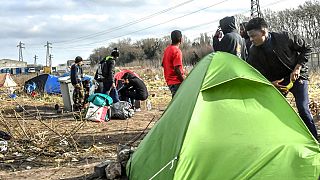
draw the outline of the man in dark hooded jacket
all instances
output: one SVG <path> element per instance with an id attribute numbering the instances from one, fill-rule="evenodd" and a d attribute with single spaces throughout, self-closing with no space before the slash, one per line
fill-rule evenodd
<path id="1" fill-rule="evenodd" d="M 124 101 L 129 101 L 129 98 L 133 107 L 134 109 L 134 101 L 137 100 L 141 100 L 143 101 L 147 99 L 148 97 L 148 93 L 147 88 L 144 82 L 139 78 L 128 72 L 124 74 L 122 78 L 124 82 L 123 81 L 124 84 L 122 88 L 121 87 L 119 91 L 120 95 L 120 99 Z"/>
<path id="2" fill-rule="evenodd" d="M 247 55 L 247 51 L 245 42 L 244 40 L 237 31 L 235 23 L 235 19 L 234 16 L 230 16 L 232 17 L 226 17 L 220 20 L 220 27 L 213 38 L 213 47 L 214 51 L 221 51 L 230 53 L 235 55 L 244 60 L 246 60 Z M 221 35 L 221 31 L 222 31 L 224 35 L 220 41 L 219 42 L 219 38 L 223 35 Z"/>

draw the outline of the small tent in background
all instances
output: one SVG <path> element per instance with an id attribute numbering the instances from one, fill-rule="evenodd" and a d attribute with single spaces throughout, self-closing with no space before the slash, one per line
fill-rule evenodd
<path id="1" fill-rule="evenodd" d="M 9 73 L 4 73 L 6 74 L 0 74 L 0 87 L 6 88 L 6 93 L 8 93 L 9 97 L 14 98 L 16 97 L 15 93 L 14 95 L 15 87 L 17 87 L 17 85 Z"/>
<path id="2" fill-rule="evenodd" d="M 130 180 L 153 179 L 179 180 L 184 179 L 298 179 L 318 179 L 320 172 L 320 151 L 319 144 L 314 138 L 299 116 L 276 88 L 257 71 L 245 62 L 230 54 L 219 52 L 210 54 L 200 61 L 180 87 L 174 98 L 162 116 L 139 145 L 127 164 L 127 174 Z"/>
<path id="3" fill-rule="evenodd" d="M 28 89 L 32 89 L 38 92 L 42 93 L 55 94 L 59 94 L 61 93 L 60 84 L 58 81 L 58 77 L 53 75 L 47 74 L 43 74 L 32 78 L 25 82 L 25 86 L 24 86 L 26 90 Z"/>
<path id="4" fill-rule="evenodd" d="M 0 74 L 0 87 L 16 87 L 17 85 L 14 81 L 10 75 L 11 74 L 5 73 L 4 74 Z"/>

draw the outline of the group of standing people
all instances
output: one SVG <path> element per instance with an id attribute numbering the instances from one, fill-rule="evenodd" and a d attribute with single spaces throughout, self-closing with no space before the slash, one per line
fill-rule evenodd
<path id="1" fill-rule="evenodd" d="M 290 92 L 293 94 L 299 114 L 302 119 L 314 137 L 318 139 L 317 130 L 311 113 L 309 107 L 308 84 L 308 71 L 307 64 L 311 51 L 311 47 L 302 39 L 295 35 L 291 36 L 287 33 L 268 32 L 268 23 L 264 19 L 259 17 L 251 19 L 250 22 L 240 23 L 240 34 L 236 27 L 235 18 L 232 16 L 221 19 L 219 23 L 220 25 L 213 38 L 213 47 L 214 51 L 221 51 L 230 53 L 235 55 L 242 59 L 255 68 L 263 75 L 285 96 Z M 144 83 L 141 79 L 132 74 L 128 73 L 124 74 L 122 80 L 124 86 L 120 88 L 115 86 L 115 62 L 119 55 L 119 50 L 115 48 L 111 51 L 111 55 L 104 58 L 100 62 L 94 78 L 99 84 L 98 92 L 106 94 L 110 94 L 112 90 L 116 90 L 113 96 L 118 99 L 118 89 L 120 96 L 120 100 L 130 101 L 134 106 L 134 100 L 146 100 L 148 96 L 148 92 Z M 173 98 L 185 78 L 185 73 L 183 69 L 182 57 L 182 53 L 179 47 L 183 39 L 181 31 L 175 30 L 171 32 L 171 39 L 172 43 L 166 48 L 163 55 L 162 64 L 164 72 L 164 76 Z M 85 98 L 88 94 L 84 95 L 84 86 L 82 82 L 83 75 L 81 66 L 83 60 L 79 56 L 75 58 L 75 63 L 71 68 L 71 81 L 74 87 L 74 101 L 76 110 L 81 109 L 85 103 Z M 287 87 L 291 83 L 293 87 Z"/>
<path id="2" fill-rule="evenodd" d="M 141 107 L 135 107 L 135 101 L 146 100 L 148 97 L 148 92 L 146 86 L 142 80 L 138 77 L 128 72 L 123 75 L 121 79 L 121 83 L 117 83 L 118 87 L 116 86 L 115 77 L 115 65 L 120 53 L 118 49 L 114 48 L 109 56 L 104 57 L 99 63 L 94 78 L 97 83 L 97 87 L 94 93 L 100 93 L 110 95 L 112 98 L 114 103 L 121 101 L 126 101 L 131 103 L 131 108 L 136 110 Z M 90 82 L 84 81 L 83 78 L 83 71 L 82 67 L 83 63 L 83 59 L 78 55 L 75 59 L 75 63 L 71 66 L 71 70 L 70 74 L 71 82 L 74 87 L 73 98 L 74 103 L 73 108 L 74 111 L 80 111 L 86 108 L 87 100 L 89 96 L 90 86 Z"/>
<path id="3" fill-rule="evenodd" d="M 227 52 L 237 56 L 258 70 L 263 75 L 285 96 L 290 92 L 293 94 L 299 114 L 302 119 L 316 140 L 318 137 L 318 133 L 311 113 L 309 107 L 308 82 L 308 70 L 307 63 L 311 52 L 311 48 L 305 40 L 295 35 L 290 35 L 286 33 L 269 32 L 267 23 L 264 19 L 259 17 L 251 19 L 249 22 L 240 23 L 240 34 L 236 27 L 235 18 L 232 16 L 223 18 L 219 22 L 220 25 L 213 38 L 213 50 Z M 164 52 L 162 64 L 164 71 L 164 77 L 173 97 L 184 79 L 184 75 L 182 61 L 182 54 L 179 46 L 182 41 L 182 35 L 180 31 L 176 30 L 171 33 L 172 44 L 167 47 Z M 291 84 L 290 88 L 288 84 Z"/>

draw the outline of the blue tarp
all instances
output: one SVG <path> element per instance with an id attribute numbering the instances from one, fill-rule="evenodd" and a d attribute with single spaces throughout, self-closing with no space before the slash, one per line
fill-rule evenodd
<path id="1" fill-rule="evenodd" d="M 60 77 L 52 75 L 48 74 L 43 74 L 28 80 L 28 81 L 25 82 L 25 90 L 29 93 L 31 93 L 33 91 L 44 92 L 50 94 L 61 94 L 60 82 L 58 80 Z M 89 80 L 90 82 L 90 87 L 92 86 L 93 76 L 91 76 L 85 75 L 84 80 Z M 67 74 L 62 75 L 61 77 L 65 77 L 70 75 L 66 73 Z"/>
<path id="2" fill-rule="evenodd" d="M 48 76 L 47 80 L 45 84 L 44 91 L 49 94 L 61 94 L 60 84 L 58 80 L 58 77 L 57 76 L 49 75 Z"/>
<path id="3" fill-rule="evenodd" d="M 41 93 L 56 94 L 61 94 L 60 85 L 60 84 L 58 81 L 58 77 L 53 75 L 47 74 L 43 74 L 32 78 L 25 82 L 25 86 L 24 87 L 27 92 L 30 93 L 33 91 L 36 91 Z"/>

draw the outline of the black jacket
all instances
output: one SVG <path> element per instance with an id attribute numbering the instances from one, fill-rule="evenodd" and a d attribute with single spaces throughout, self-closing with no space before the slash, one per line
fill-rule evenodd
<path id="1" fill-rule="evenodd" d="M 115 68 L 115 59 L 111 56 L 107 56 L 107 57 L 103 59 L 103 60 L 99 62 L 99 65 L 94 78 L 96 80 L 99 82 L 114 82 Z"/>
<path id="2" fill-rule="evenodd" d="M 137 100 L 146 100 L 148 97 L 148 93 L 147 88 L 144 82 L 139 78 L 129 73 L 125 73 L 127 74 L 127 78 L 129 79 L 129 83 L 124 85 L 123 89 L 127 91 L 135 91 L 134 96 L 136 97 L 131 97 Z"/>
<path id="3" fill-rule="evenodd" d="M 292 37 L 289 37 L 288 33 L 279 33 L 271 32 L 268 38 L 263 45 L 259 46 L 251 46 L 249 54 L 249 58 L 247 62 L 257 69 L 261 73 L 270 81 L 279 80 L 286 77 L 289 77 L 291 73 L 294 69 L 297 64 L 301 64 L 302 66 L 300 73 L 300 76 L 305 79 L 308 79 L 308 69 L 307 64 L 311 51 L 311 47 L 302 39 L 296 36 Z M 283 69 L 280 72 L 279 69 Z"/>
<path id="4" fill-rule="evenodd" d="M 247 58 L 247 51 L 245 41 L 237 31 L 235 24 L 235 19 L 232 15 L 231 17 L 226 17 L 220 20 L 220 26 L 222 31 L 224 35 L 220 42 L 217 36 L 216 38 L 216 35 L 213 39 L 213 47 L 214 51 L 221 51 L 230 53 L 235 55 L 244 60 L 248 59 Z"/>
<path id="5" fill-rule="evenodd" d="M 78 84 L 82 82 L 83 74 L 83 72 L 82 67 L 77 64 L 73 64 L 70 69 L 70 75 L 71 83 L 74 85 Z"/>

